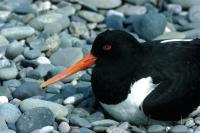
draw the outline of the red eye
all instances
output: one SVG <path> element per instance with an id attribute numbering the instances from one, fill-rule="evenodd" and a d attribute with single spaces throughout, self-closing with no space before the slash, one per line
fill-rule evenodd
<path id="1" fill-rule="evenodd" d="M 112 45 L 107 44 L 103 46 L 102 49 L 108 51 L 112 49 Z"/>

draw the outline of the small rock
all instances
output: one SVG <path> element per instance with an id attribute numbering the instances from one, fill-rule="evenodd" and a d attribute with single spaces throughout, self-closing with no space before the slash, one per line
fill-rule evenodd
<path id="1" fill-rule="evenodd" d="M 39 72 L 35 70 L 31 70 L 27 72 L 26 75 L 27 78 L 30 78 L 38 80 L 41 79 L 41 76 Z"/>
<path id="2" fill-rule="evenodd" d="M 76 94 L 67 98 L 63 101 L 63 104 L 67 105 L 68 104 L 76 104 L 82 100 L 83 100 L 84 96 L 83 94 L 79 93 L 80 94 Z"/>
<path id="3" fill-rule="evenodd" d="M 46 23 L 48 24 L 44 25 L 44 33 L 51 34 L 59 33 L 62 29 L 63 28 L 61 24 L 59 23 Z"/>
<path id="4" fill-rule="evenodd" d="M 72 85 L 70 84 L 65 84 L 63 87 L 63 89 L 61 93 L 62 94 L 67 97 L 71 96 L 76 94 L 77 92 L 76 88 Z"/>
<path id="5" fill-rule="evenodd" d="M 178 4 L 168 4 L 167 7 L 168 10 L 174 12 L 172 13 L 178 14 L 182 12 L 182 6 Z"/>
<path id="6" fill-rule="evenodd" d="M 38 72 L 41 77 L 45 77 L 43 76 L 47 75 L 48 71 L 54 68 L 54 66 L 50 64 L 39 64 L 41 65 L 37 65 L 39 66 L 34 70 Z"/>
<path id="7" fill-rule="evenodd" d="M 109 9 L 117 7 L 121 5 L 122 1 L 120 0 L 79 0 L 80 2 L 85 4 L 86 5 L 91 5 L 95 7 L 105 9 Z"/>
<path id="8" fill-rule="evenodd" d="M 200 125 L 200 116 L 199 116 L 197 117 L 196 117 L 194 121 L 195 121 L 196 124 Z"/>
<path id="9" fill-rule="evenodd" d="M 0 20 L 4 22 L 6 22 L 6 21 L 10 15 L 11 13 L 11 11 L 5 11 L 1 10 L 0 13 Z"/>
<path id="10" fill-rule="evenodd" d="M 22 14 L 35 13 L 35 10 L 29 5 L 21 5 L 17 7 L 13 10 L 13 11 L 18 14 Z"/>
<path id="11" fill-rule="evenodd" d="M 127 130 L 129 128 L 130 124 L 128 122 L 125 122 L 121 123 L 118 127 L 122 129 Z"/>
<path id="12" fill-rule="evenodd" d="M 105 132 L 108 127 L 104 126 L 95 126 L 94 128 L 93 126 L 93 130 L 96 132 Z"/>
<path id="13" fill-rule="evenodd" d="M 125 130 L 118 127 L 113 127 L 115 126 L 111 127 L 110 127 L 106 129 L 106 132 L 109 133 L 129 133 L 129 132 Z"/>
<path id="14" fill-rule="evenodd" d="M 67 16 L 70 16 L 75 14 L 76 10 L 73 6 L 66 6 L 64 7 L 59 9 L 58 12 Z"/>
<path id="15" fill-rule="evenodd" d="M 103 113 L 99 112 L 96 112 L 87 117 L 87 120 L 92 123 L 93 122 L 97 121 L 102 120 L 105 118 Z"/>
<path id="16" fill-rule="evenodd" d="M 8 98 L 10 100 L 13 98 L 10 91 L 8 87 L 2 86 L 0 86 L 0 96 L 7 96 L 5 97 Z M 4 97 L 2 97 L 2 98 L 3 98 Z"/>
<path id="17" fill-rule="evenodd" d="M 5 120 L 3 120 L 5 119 L 0 117 L 0 131 L 3 130 L 7 130 L 8 128 L 8 127 Z"/>
<path id="18" fill-rule="evenodd" d="M 86 25 L 84 23 L 78 22 L 71 22 L 70 26 L 69 27 L 70 32 L 77 37 L 81 37 L 80 36 L 85 38 L 89 38 L 89 32 Z"/>
<path id="19" fill-rule="evenodd" d="M 164 127 L 160 125 L 153 125 L 149 127 L 148 126 L 147 132 L 150 133 L 156 133 L 165 132 L 165 127 Z"/>
<path id="20" fill-rule="evenodd" d="M 10 61 L 4 56 L 0 55 L 0 69 L 8 67 L 11 65 Z"/>
<path id="21" fill-rule="evenodd" d="M 95 133 L 95 132 L 87 128 L 83 127 L 82 127 L 78 130 L 82 133 Z"/>
<path id="22" fill-rule="evenodd" d="M 104 20 L 104 16 L 100 14 L 89 11 L 83 10 L 82 9 L 79 13 L 78 12 L 79 16 L 83 17 L 85 19 L 90 22 L 93 22 L 98 23 L 103 21 Z"/>
<path id="23" fill-rule="evenodd" d="M 36 59 L 36 62 L 39 64 L 51 64 L 50 60 L 46 57 L 41 57 L 43 56 L 39 57 Z"/>
<path id="24" fill-rule="evenodd" d="M 25 41 L 23 40 L 21 41 L 14 41 L 7 47 L 6 51 L 5 56 L 10 59 L 13 59 L 19 55 L 23 53 L 24 49 L 24 47 L 23 47 L 25 43 Z"/>
<path id="25" fill-rule="evenodd" d="M 126 1 L 137 5 L 141 5 L 149 1 L 150 0 L 124 0 Z"/>
<path id="26" fill-rule="evenodd" d="M 180 4 L 182 6 L 184 7 L 182 8 L 188 8 L 194 5 L 199 5 L 200 3 L 200 1 L 198 0 L 169 0 L 173 3 Z"/>
<path id="27" fill-rule="evenodd" d="M 124 4 L 124 5 L 117 9 L 117 11 L 124 13 L 123 14 L 127 16 L 136 15 L 142 15 L 146 13 L 147 11 L 146 7 L 142 6 L 134 6 L 130 4 Z"/>
<path id="28" fill-rule="evenodd" d="M 55 35 L 48 37 L 45 41 L 45 43 L 41 46 L 41 50 L 44 51 L 48 50 L 48 52 L 52 52 L 51 53 L 57 50 L 61 42 L 60 38 L 57 34 L 53 34 Z"/>
<path id="29" fill-rule="evenodd" d="M 11 67 L 7 67 L 7 68 L 0 69 L 0 80 L 8 80 L 12 79 L 16 77 L 18 73 L 18 71 L 15 64 L 13 63 L 12 62 Z"/>
<path id="30" fill-rule="evenodd" d="M 66 122 L 61 122 L 58 127 L 58 130 L 62 133 L 69 133 L 70 129 L 70 127 L 68 123 Z"/>
<path id="31" fill-rule="evenodd" d="M 200 16 L 199 18 L 200 12 L 200 8 L 199 10 L 200 6 L 199 5 L 195 5 L 191 7 L 189 11 L 188 16 L 190 20 L 190 21 L 195 22 L 200 22 Z"/>
<path id="32" fill-rule="evenodd" d="M 17 127 L 17 131 L 21 133 L 29 133 L 34 130 L 37 129 L 39 129 L 46 126 L 53 125 L 54 123 L 54 117 L 52 112 L 48 108 L 41 107 L 37 108 L 31 109 L 27 111 L 23 114 L 20 117 L 17 121 L 16 125 Z M 25 125 L 27 126 L 24 126 Z"/>
<path id="33" fill-rule="evenodd" d="M 13 93 L 13 96 L 16 98 L 23 99 L 27 98 L 40 94 L 41 91 L 38 84 L 33 82 L 26 82 L 24 83 L 18 87 L 16 89 Z"/>
<path id="34" fill-rule="evenodd" d="M 0 104 L 0 110 L 1 118 L 5 120 L 6 122 L 11 123 L 15 123 L 17 121 L 21 114 L 20 110 L 15 106 L 9 103 L 3 103 L 5 104 Z"/>
<path id="35" fill-rule="evenodd" d="M 6 28 L 2 29 L 1 34 L 8 38 L 9 39 L 14 39 L 19 40 L 30 36 L 34 34 L 35 32 L 35 31 L 32 27 L 28 26 L 14 26 L 16 27 Z"/>
<path id="36" fill-rule="evenodd" d="M 106 24 L 107 28 L 112 29 L 120 29 L 118 30 L 123 29 L 123 17 L 122 17 L 118 15 L 110 15 L 112 16 L 108 16 L 106 19 Z"/>
<path id="37" fill-rule="evenodd" d="M 135 133 L 145 133 L 147 132 L 135 126 L 134 127 L 133 125 L 131 130 Z"/>
<path id="38" fill-rule="evenodd" d="M 5 96 L 0 96 L 0 105 L 4 103 L 8 103 L 8 98 Z"/>
<path id="39" fill-rule="evenodd" d="M 77 115 L 80 117 L 86 117 L 90 116 L 90 113 L 89 112 L 82 108 L 74 108 L 74 111 L 73 109 L 72 114 L 76 114 Z"/>
<path id="40" fill-rule="evenodd" d="M 43 100 L 28 98 L 30 99 L 26 99 L 21 102 L 20 105 L 21 110 L 24 112 L 31 109 L 38 107 L 45 107 L 50 109 L 53 113 L 55 117 L 55 118 L 62 117 L 66 117 L 71 111 L 72 110 L 68 108 L 59 104 L 52 102 Z"/>
<path id="41" fill-rule="evenodd" d="M 16 98 L 15 98 L 9 102 L 17 107 L 20 105 L 21 102 L 22 101 Z"/>
<path id="42" fill-rule="evenodd" d="M 51 55 L 50 60 L 52 63 L 53 64 L 58 66 L 62 66 L 69 67 L 73 64 L 79 60 L 83 57 L 83 54 L 81 48 L 64 48 L 66 49 L 61 49 L 56 52 L 55 53 Z"/>
<path id="43" fill-rule="evenodd" d="M 24 52 L 24 57 L 28 59 L 34 59 L 38 58 L 41 54 L 40 50 L 36 49 L 28 50 L 30 49 L 25 49 Z"/>
<path id="44" fill-rule="evenodd" d="M 6 129 L 2 130 L 0 130 L 0 133 L 16 133 L 14 130 Z"/>
<path id="45" fill-rule="evenodd" d="M 40 130 L 45 133 L 51 133 L 54 129 L 54 127 L 52 126 L 44 126 L 46 127 L 42 127 Z"/>
<path id="46" fill-rule="evenodd" d="M 189 120 L 188 118 L 185 124 L 185 126 L 190 128 L 191 127 L 195 126 L 195 123 L 193 118 L 189 118 Z"/>
<path id="47" fill-rule="evenodd" d="M 91 125 L 86 119 L 82 118 L 77 115 L 71 115 L 69 121 L 70 119 L 70 122 L 71 124 L 79 126 L 84 127 L 90 128 L 91 126 Z"/>
<path id="48" fill-rule="evenodd" d="M 109 119 L 106 119 L 97 121 L 91 123 L 92 126 L 103 126 L 107 127 L 115 125 L 118 125 L 119 123 L 119 122 Z"/>
<path id="49" fill-rule="evenodd" d="M 175 126 L 170 129 L 170 133 L 187 133 L 188 132 L 188 128 L 186 126 L 182 125 L 177 125 Z"/>
<path id="50" fill-rule="evenodd" d="M 186 38 L 186 35 L 184 33 L 178 32 L 168 32 L 170 33 L 165 33 L 155 38 L 154 40 L 167 40 L 174 39 L 174 37 L 175 35 L 177 39 L 182 39 Z"/>
<path id="51" fill-rule="evenodd" d="M 12 80 L 8 80 L 3 82 L 3 86 L 10 88 L 13 87 L 17 87 L 21 85 L 21 82 L 19 80 L 15 79 L 10 79 Z"/>

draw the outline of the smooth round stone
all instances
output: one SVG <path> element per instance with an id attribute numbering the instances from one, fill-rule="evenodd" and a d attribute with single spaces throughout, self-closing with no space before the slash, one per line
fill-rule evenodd
<path id="1" fill-rule="evenodd" d="M 36 60 L 37 63 L 40 64 L 51 64 L 50 60 L 46 57 L 40 56 L 42 57 L 38 57 Z"/>
<path id="2" fill-rule="evenodd" d="M 27 111 L 22 114 L 19 119 L 18 119 L 16 124 L 17 128 L 17 132 L 24 133 L 29 133 L 34 130 L 37 129 L 39 129 L 46 126 L 53 125 L 54 123 L 54 117 L 52 111 L 47 108 L 42 107 L 38 108 L 34 108 Z"/>
<path id="3" fill-rule="evenodd" d="M 5 11 L 1 10 L 0 13 L 0 20 L 4 22 L 6 22 L 6 21 L 10 15 L 11 13 L 11 11 Z"/>
<path id="4" fill-rule="evenodd" d="M 87 120 L 92 123 L 93 122 L 97 121 L 102 120 L 105 118 L 103 113 L 99 112 L 96 112 L 87 117 Z"/>
<path id="5" fill-rule="evenodd" d="M 124 18 L 118 15 L 110 15 L 106 18 L 105 22 L 106 20 L 106 25 L 108 29 L 119 29 L 117 30 L 123 29 L 123 20 Z"/>
<path id="6" fill-rule="evenodd" d="M 35 32 L 35 31 L 32 27 L 28 26 L 17 26 L 13 27 L 7 28 L 2 29 L 1 34 L 8 38 L 9 39 L 14 39 L 19 40 L 30 36 L 34 34 Z"/>
<path id="7" fill-rule="evenodd" d="M 194 120 L 196 124 L 200 125 L 200 116 L 199 116 L 194 119 Z"/>
<path id="8" fill-rule="evenodd" d="M 122 13 L 127 16 L 136 15 L 142 15 L 146 13 L 147 11 L 146 7 L 144 6 L 134 6 L 130 4 L 124 4 L 124 5 L 117 9 L 117 11 L 118 11 Z"/>
<path id="9" fill-rule="evenodd" d="M 16 7 L 13 11 L 18 14 L 22 14 L 35 13 L 35 10 L 29 5 L 24 5 L 22 6 L 23 5 Z"/>
<path id="10" fill-rule="evenodd" d="M 178 125 L 176 126 L 175 126 L 170 129 L 170 133 L 187 133 L 188 132 L 188 128 L 186 126 L 182 125 Z"/>
<path id="11" fill-rule="evenodd" d="M 90 113 L 89 112 L 82 108 L 74 108 L 74 111 L 73 109 L 72 114 L 76 114 L 77 115 L 80 117 L 86 117 L 90 116 Z"/>
<path id="12" fill-rule="evenodd" d="M 180 4 L 182 7 L 187 8 L 188 8 L 194 5 L 199 5 L 200 3 L 200 1 L 198 0 L 169 0 L 173 3 Z"/>
<path id="13" fill-rule="evenodd" d="M 194 39 L 199 38 L 200 34 L 200 28 L 196 28 L 198 29 L 188 30 L 190 31 L 181 32 L 185 34 L 185 38 L 193 38 Z"/>
<path id="14" fill-rule="evenodd" d="M 81 94 L 76 94 L 67 98 L 63 101 L 63 104 L 67 105 L 68 104 L 76 104 L 82 100 L 83 100 L 84 96 L 84 95 L 80 93 Z"/>
<path id="15" fill-rule="evenodd" d="M 148 126 L 147 132 L 150 133 L 154 133 L 165 132 L 165 127 L 164 127 L 160 125 L 153 125 L 149 127 Z"/>
<path id="16" fill-rule="evenodd" d="M 145 133 L 147 132 L 135 126 L 132 126 L 132 130 L 131 128 L 132 132 L 137 133 Z"/>
<path id="17" fill-rule="evenodd" d="M 129 132 L 121 128 L 113 126 L 114 127 L 110 127 L 106 129 L 106 132 L 109 133 L 118 133 L 116 132 L 123 133 L 129 133 Z"/>
<path id="18" fill-rule="evenodd" d="M 6 129 L 2 130 L 0 130 L 0 133 L 16 133 L 14 130 Z"/>
<path id="19" fill-rule="evenodd" d="M 191 127 L 195 126 L 195 123 L 193 118 L 190 118 L 186 120 L 185 126 L 190 128 Z"/>
<path id="20" fill-rule="evenodd" d="M 47 126 L 43 127 L 39 130 L 45 133 L 51 133 L 54 129 L 54 127 L 52 126 Z"/>
<path id="21" fill-rule="evenodd" d="M 94 129 L 93 130 L 96 132 L 105 132 L 108 127 L 102 126 L 96 126 L 92 128 Z"/>
<path id="22" fill-rule="evenodd" d="M 100 14 L 93 12 L 84 10 L 80 10 L 82 11 L 78 12 L 79 16 L 84 18 L 85 19 L 90 22 L 98 23 L 103 21 L 104 20 L 104 16 Z"/>
<path id="23" fill-rule="evenodd" d="M 12 63 L 11 67 L 7 67 L 7 68 L 0 69 L 0 80 L 8 80 L 12 79 L 16 77 L 18 73 L 18 71 L 14 63 Z"/>
<path id="24" fill-rule="evenodd" d="M 91 5 L 98 8 L 107 9 L 114 8 L 120 6 L 122 2 L 121 0 L 78 0 L 81 2 L 86 4 L 87 5 Z"/>
<path id="25" fill-rule="evenodd" d="M 50 60 L 52 63 L 53 64 L 57 66 L 62 66 L 69 67 L 73 64 L 79 60 L 83 57 L 82 49 L 80 48 L 66 48 L 64 49 L 59 49 L 58 51 L 51 55 Z"/>
<path id="26" fill-rule="evenodd" d="M 70 127 L 68 123 L 66 122 L 61 122 L 58 127 L 58 130 L 62 133 L 69 133 L 71 128 Z"/>
<path id="27" fill-rule="evenodd" d="M 177 39 L 182 39 L 186 38 L 186 35 L 184 33 L 178 32 L 168 32 L 170 33 L 165 33 L 155 38 L 154 40 L 167 40 L 174 39 L 174 37 L 175 35 Z"/>
<path id="28" fill-rule="evenodd" d="M 15 98 L 9 102 L 17 107 L 20 105 L 21 102 L 22 101 L 16 98 Z"/>
<path id="29" fill-rule="evenodd" d="M 95 132 L 87 128 L 83 127 L 82 127 L 78 130 L 82 133 L 95 133 Z"/>
<path id="30" fill-rule="evenodd" d="M 76 94 L 77 92 L 77 90 L 73 85 L 69 84 L 65 84 L 63 87 L 63 89 L 61 93 L 63 95 L 66 97 L 68 97 Z"/>
<path id="31" fill-rule="evenodd" d="M 0 105 L 6 103 L 8 103 L 8 98 L 5 96 L 0 96 Z"/>
<path id="32" fill-rule="evenodd" d="M 21 112 L 20 111 L 17 107 L 12 104 L 8 103 L 3 103 L 5 104 L 0 104 L 0 110 L 1 118 L 3 118 L 6 122 L 11 123 L 15 123 L 20 116 L 21 116 Z"/>
<path id="33" fill-rule="evenodd" d="M 137 5 L 141 5 L 149 1 L 150 0 L 124 0 L 126 1 Z"/>
<path id="34" fill-rule="evenodd" d="M 61 24 L 59 23 L 46 23 L 48 24 L 44 25 L 44 33 L 51 34 L 59 33 L 62 29 L 63 28 Z"/>
<path id="35" fill-rule="evenodd" d="M 10 91 L 8 87 L 4 86 L 0 86 L 0 96 L 5 96 L 10 100 L 13 98 Z"/>
<path id="36" fill-rule="evenodd" d="M 7 47 L 6 51 L 5 56 L 10 59 L 13 59 L 19 55 L 23 53 L 24 49 L 24 47 L 23 47 L 25 43 L 25 41 L 23 40 L 21 41 L 14 41 Z"/>
<path id="37" fill-rule="evenodd" d="M 160 35 L 164 32 L 167 22 L 166 17 L 164 15 L 156 13 L 148 13 L 150 14 L 146 14 L 142 16 L 137 16 L 132 19 L 132 25 L 135 32 L 141 37 L 146 40 L 151 40 Z"/>
<path id="38" fill-rule="evenodd" d="M 4 118 L 0 117 L 0 130 L 7 130 L 8 128 L 8 127 Z"/>
<path id="39" fill-rule="evenodd" d="M 195 130 L 196 133 L 200 132 L 200 126 L 198 126 Z"/>
<path id="40" fill-rule="evenodd" d="M 26 82 L 17 87 L 15 91 L 13 92 L 13 96 L 16 98 L 23 99 L 27 98 L 40 94 L 41 91 L 39 87 L 39 84 L 32 82 Z"/>
<path id="41" fill-rule="evenodd" d="M 69 27 L 70 32 L 77 37 L 81 37 L 80 36 L 85 38 L 89 38 L 89 32 L 87 28 L 86 24 L 85 24 L 81 22 L 71 22 L 70 26 Z"/>
<path id="42" fill-rule="evenodd" d="M 30 78 L 38 80 L 42 78 L 40 77 L 42 77 L 38 71 L 34 70 L 31 70 L 27 72 L 26 75 L 27 78 Z"/>
<path id="43" fill-rule="evenodd" d="M 109 119 L 105 119 L 103 120 L 95 121 L 90 124 L 94 127 L 95 126 L 102 126 L 109 127 L 114 125 L 118 125 L 119 123 L 119 122 Z"/>
<path id="44" fill-rule="evenodd" d="M 30 49 L 25 49 L 24 52 L 24 57 L 28 59 L 34 59 L 38 58 L 41 54 L 40 50 L 36 49 L 28 50 Z"/>
<path id="45" fill-rule="evenodd" d="M 122 129 L 127 130 L 129 128 L 130 124 L 128 122 L 125 122 L 121 123 L 118 127 Z"/>
<path id="46" fill-rule="evenodd" d="M 37 71 L 39 73 L 41 77 L 45 77 L 43 76 L 47 75 L 48 71 L 54 68 L 54 66 L 50 64 L 42 64 L 38 65 L 38 67 L 34 70 Z"/>
<path id="47" fill-rule="evenodd" d="M 70 16 L 75 14 L 76 10 L 73 6 L 66 6 L 64 7 L 59 9 L 58 12 L 67 16 Z"/>
<path id="48" fill-rule="evenodd" d="M 19 80 L 15 79 L 10 79 L 12 80 L 8 80 L 3 82 L 3 86 L 10 88 L 11 87 L 17 87 L 22 84 L 21 83 Z"/>
<path id="49" fill-rule="evenodd" d="M 195 22 L 200 22 L 200 5 L 195 5 L 191 7 L 189 11 L 188 16 L 190 20 L 190 21 Z"/>
<path id="50" fill-rule="evenodd" d="M 4 6 L 5 6 L 10 10 L 12 10 L 17 7 L 21 5 L 29 5 L 34 1 L 32 0 L 10 0 L 7 2 L 6 0 L 4 4 L 3 2 Z"/>
<path id="51" fill-rule="evenodd" d="M 49 52 L 53 52 L 57 50 L 61 42 L 60 38 L 57 34 L 53 34 L 55 35 L 48 37 L 45 41 L 45 43 L 41 46 L 41 50 L 44 51 L 48 50 Z"/>
<path id="52" fill-rule="evenodd" d="M 9 60 L 5 57 L 1 55 L 0 56 L 0 69 L 7 67 L 9 67 L 11 65 Z"/>
<path id="53" fill-rule="evenodd" d="M 77 115 L 70 115 L 70 116 L 69 120 L 71 124 L 79 126 L 84 127 L 90 128 L 91 126 L 91 125 L 86 119 L 82 118 Z"/>
<path id="54" fill-rule="evenodd" d="M 38 107 L 45 107 L 50 109 L 53 113 L 56 118 L 61 117 L 65 117 L 71 112 L 70 109 L 65 107 L 65 106 L 52 102 L 38 99 L 34 99 L 30 98 L 28 99 L 26 99 L 21 102 L 20 105 L 21 110 L 24 112 L 31 109 Z"/>
<path id="55" fill-rule="evenodd" d="M 182 6 L 178 4 L 168 4 L 167 7 L 168 10 L 173 12 L 174 13 L 178 14 L 182 12 Z"/>
<path id="56" fill-rule="evenodd" d="M 5 37 L 6 36 L 0 35 L 0 46 L 6 46 L 10 43 L 9 42 Z"/>

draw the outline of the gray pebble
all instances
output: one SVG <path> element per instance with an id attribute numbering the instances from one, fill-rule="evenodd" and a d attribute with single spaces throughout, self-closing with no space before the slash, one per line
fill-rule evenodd
<path id="1" fill-rule="evenodd" d="M 69 133 L 70 129 L 70 127 L 68 123 L 66 122 L 61 122 L 58 127 L 58 130 L 62 133 Z"/>
<path id="2" fill-rule="evenodd" d="M 193 118 L 190 118 L 186 120 L 185 126 L 190 128 L 191 127 L 195 126 L 195 123 Z"/>
<path id="3" fill-rule="evenodd" d="M 7 129 L 3 129 L 5 130 L 0 130 L 1 133 L 17 133 L 13 130 Z"/>
<path id="4" fill-rule="evenodd" d="M 28 98 L 30 99 L 26 99 L 21 102 L 20 105 L 21 110 L 24 112 L 31 109 L 38 107 L 45 107 L 50 109 L 53 113 L 55 117 L 55 118 L 60 117 L 66 117 L 71 111 L 71 109 L 56 103 L 48 101 L 37 99 Z"/>
<path id="5" fill-rule="evenodd" d="M 118 127 L 122 129 L 127 130 L 129 128 L 130 124 L 128 122 L 125 122 L 121 123 Z"/>
<path id="6" fill-rule="evenodd" d="M 200 1 L 198 0 L 169 0 L 173 3 L 179 4 L 185 8 L 188 8 L 194 5 L 199 5 L 200 3 Z"/>
<path id="7" fill-rule="evenodd" d="M 146 7 L 144 6 L 134 6 L 130 4 L 124 4 L 124 5 L 117 9 L 117 11 L 118 11 L 122 13 L 127 16 L 136 15 L 142 15 L 146 13 L 147 11 Z"/>
<path id="8" fill-rule="evenodd" d="M 67 16 L 70 16 L 75 14 L 76 10 L 73 6 L 66 6 L 64 7 L 59 9 L 58 12 Z"/>
<path id="9" fill-rule="evenodd" d="M 19 55 L 23 53 L 24 49 L 24 47 L 23 47 L 25 43 L 25 41 L 23 40 L 21 41 L 14 41 L 7 47 L 6 51 L 5 56 L 10 59 L 13 59 Z"/>
<path id="10" fill-rule="evenodd" d="M 9 39 L 14 39 L 19 40 L 30 36 L 34 34 L 35 32 L 35 31 L 32 27 L 28 26 L 14 26 L 16 27 L 6 28 L 2 29 L 1 34 L 8 38 Z"/>
<path id="11" fill-rule="evenodd" d="M 56 34 L 55 34 L 51 36 L 46 39 L 44 43 L 41 47 L 41 50 L 44 51 L 48 50 L 49 52 L 53 52 L 57 50 L 61 42 L 60 37 Z"/>
<path id="12" fill-rule="evenodd" d="M 48 23 L 44 25 L 44 33 L 48 34 L 52 34 L 59 33 L 62 29 L 63 28 L 61 24 L 59 23 Z"/>
<path id="13" fill-rule="evenodd" d="M 165 127 L 164 127 L 160 125 L 151 125 L 149 128 L 148 126 L 147 133 L 158 133 L 165 132 Z"/>
<path id="14" fill-rule="evenodd" d="M 73 109 L 72 114 L 75 114 L 79 116 L 80 117 L 86 117 L 90 116 L 90 113 L 86 110 L 82 108 L 74 108 L 74 111 Z"/>
<path id="15" fill-rule="evenodd" d="M 40 94 L 41 91 L 39 87 L 39 84 L 32 82 L 26 82 L 24 83 L 16 88 L 17 89 L 13 92 L 13 96 L 16 98 L 23 99 L 27 98 Z"/>
<path id="16" fill-rule="evenodd" d="M 25 49 L 24 52 L 24 57 L 28 59 L 34 59 L 38 58 L 41 54 L 40 50 L 36 49 L 31 49 L 33 50 L 27 49 Z"/>
<path id="17" fill-rule="evenodd" d="M 21 113 L 19 109 L 15 106 L 13 104 L 7 103 L 3 103 L 5 104 L 0 104 L 0 110 L 1 118 L 5 120 L 6 122 L 11 123 L 15 123 L 21 115 Z"/>
<path id="18" fill-rule="evenodd" d="M 93 122 L 97 121 L 102 120 L 105 118 L 103 113 L 101 112 L 96 112 L 87 117 L 87 120 L 92 123 Z"/>
<path id="19" fill-rule="evenodd" d="M 9 60 L 4 56 L 0 55 L 0 69 L 7 67 L 9 67 L 11 65 Z"/>
<path id="20" fill-rule="evenodd" d="M 4 10 L 6 11 L 2 10 L 0 12 L 0 20 L 4 22 L 7 20 L 11 13 L 11 11 L 8 11 Z"/>
<path id="21" fill-rule="evenodd" d="M 168 4 L 167 7 L 168 10 L 174 12 L 172 13 L 178 14 L 182 12 L 182 6 L 178 4 Z"/>
<path id="22" fill-rule="evenodd" d="M 104 126 L 95 126 L 94 128 L 93 126 L 93 130 L 96 132 L 105 132 L 108 127 Z"/>
<path id="23" fill-rule="evenodd" d="M 113 126 L 106 129 L 106 131 L 108 133 L 119 133 L 117 132 L 122 133 L 129 133 L 129 132 L 123 129 L 118 127 Z"/>
<path id="24" fill-rule="evenodd" d="M 4 86 L 0 86 L 0 96 L 5 96 L 10 100 L 13 98 L 11 94 L 11 92 L 8 87 Z"/>
<path id="25" fill-rule="evenodd" d="M 82 9 L 79 13 L 78 12 L 79 16 L 83 17 L 85 19 L 90 22 L 93 22 L 98 23 L 103 21 L 104 20 L 104 16 L 100 14 L 94 12 L 83 10 Z"/>
<path id="26" fill-rule="evenodd" d="M 38 57 L 36 60 L 37 63 L 40 64 L 51 64 L 50 60 L 46 57 L 40 56 L 42 57 Z"/>
<path id="27" fill-rule="evenodd" d="M 12 79 L 16 77 L 18 73 L 18 71 L 15 64 L 13 63 L 12 62 L 11 67 L 7 67 L 7 68 L 0 69 L 0 79 L 3 80 L 8 80 Z"/>
<path id="28" fill-rule="evenodd" d="M 91 125 L 86 119 L 82 118 L 77 115 L 73 115 L 75 114 L 69 116 L 71 117 L 69 119 L 71 124 L 79 126 L 84 127 L 90 128 L 91 126 Z"/>
<path id="29" fill-rule="evenodd" d="M 54 123 L 54 117 L 52 112 L 48 108 L 40 107 L 38 108 L 34 108 L 29 110 L 25 112 L 24 113 L 18 120 L 16 124 L 17 128 L 17 131 L 21 133 L 29 133 L 34 130 L 37 129 L 39 129 L 45 126 L 53 125 Z M 24 126 L 25 125 L 27 126 Z"/>
<path id="30" fill-rule="evenodd" d="M 5 120 L 3 119 L 5 118 L 0 117 L 0 130 L 7 130 L 8 128 L 8 127 Z"/>
<path id="31" fill-rule="evenodd" d="M 69 67 L 73 64 L 79 60 L 83 57 L 83 54 L 81 48 L 64 48 L 66 49 L 61 49 L 56 52 L 55 53 L 51 55 L 50 60 L 52 63 L 53 64 L 58 66 L 62 66 Z"/>
<path id="32" fill-rule="evenodd" d="M 83 127 L 82 127 L 78 130 L 82 133 L 95 133 L 95 132 L 87 128 Z"/>
<path id="33" fill-rule="evenodd" d="M 10 79 L 12 80 L 8 80 L 3 82 L 3 86 L 10 88 L 11 87 L 17 87 L 21 85 L 21 82 L 19 80 L 15 79 Z"/>
<path id="34" fill-rule="evenodd" d="M 37 71 L 39 73 L 41 77 L 45 77 L 43 76 L 47 75 L 48 71 L 54 68 L 54 66 L 50 64 L 42 64 L 38 65 L 38 67 L 34 70 Z"/>
<path id="35" fill-rule="evenodd" d="M 78 37 L 89 38 L 89 32 L 87 28 L 86 24 L 79 22 L 71 22 L 70 26 L 69 27 L 70 32 L 75 36 Z"/>
<path id="36" fill-rule="evenodd" d="M 200 6 L 199 5 L 195 5 L 191 7 L 189 11 L 188 16 L 190 20 L 190 21 L 195 22 L 200 22 L 200 8 L 199 10 Z"/>
<path id="37" fill-rule="evenodd" d="M 123 20 L 124 18 L 118 15 L 111 15 L 107 17 L 106 20 L 106 24 L 107 28 L 112 29 L 123 29 Z"/>
<path id="38" fill-rule="evenodd" d="M 108 126 L 118 125 L 119 123 L 119 122 L 109 119 L 105 119 L 103 120 L 95 121 L 90 124 L 93 126 L 103 126 L 110 127 Z"/>
<path id="39" fill-rule="evenodd" d="M 131 128 L 132 132 L 137 133 L 146 133 L 146 131 L 142 130 L 142 129 L 135 126 L 132 126 L 132 130 Z"/>
<path id="40" fill-rule="evenodd" d="M 170 133 L 187 133 L 188 132 L 188 128 L 186 126 L 182 125 L 177 125 L 175 126 L 170 129 Z"/>

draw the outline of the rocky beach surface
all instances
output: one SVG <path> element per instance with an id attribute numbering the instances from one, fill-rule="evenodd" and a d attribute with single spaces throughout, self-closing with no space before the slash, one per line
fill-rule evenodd
<path id="1" fill-rule="evenodd" d="M 173 38 L 184 39 L 194 39 L 200 37 L 200 0 L 1 0 L 0 3 L 0 133 L 99 133 L 166 133 L 200 133 L 200 112 L 174 123 L 164 125 L 160 124 L 154 125 L 136 125 L 123 121 L 118 121 L 114 119 L 105 112 L 98 103 L 93 95 L 90 82 L 91 78 L 92 69 L 90 68 L 66 78 L 62 81 L 49 86 L 44 90 L 40 90 L 39 86 L 42 82 L 70 66 L 80 59 L 90 51 L 94 38 L 100 33 L 108 29 L 116 29 L 125 30 L 131 33 L 141 42 L 156 40 L 175 39 Z M 168 110 L 173 112 L 173 109 Z"/>

